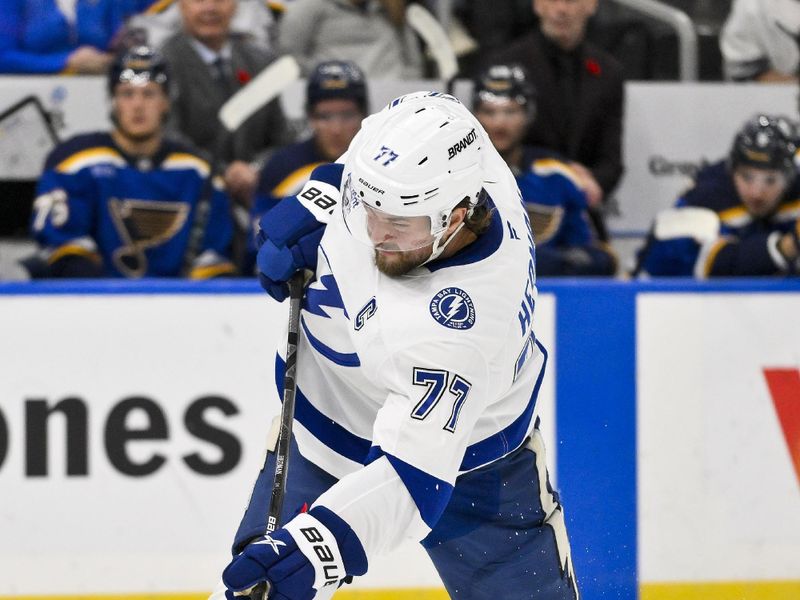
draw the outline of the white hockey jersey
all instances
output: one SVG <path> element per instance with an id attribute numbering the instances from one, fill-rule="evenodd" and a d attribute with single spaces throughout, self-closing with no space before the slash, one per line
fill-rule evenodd
<path id="1" fill-rule="evenodd" d="M 458 474 L 491 463 L 520 447 L 534 427 L 537 395 L 543 377 L 547 354 L 533 332 L 533 316 L 536 302 L 535 249 L 514 177 L 488 142 L 485 187 L 495 208 L 489 230 L 451 257 L 434 261 L 401 277 L 384 276 L 375 266 L 373 249 L 352 239 L 339 209 L 334 210 L 320 245 L 316 278 L 308 288 L 302 309 L 297 374 L 298 390 L 294 431 L 302 455 L 342 480 L 317 501 L 335 511 L 352 525 L 368 552 L 391 548 L 407 534 L 419 540 L 435 525 L 447 503 Z M 319 168 L 306 186 L 333 198 L 340 198 L 342 163 Z M 385 111 L 367 119 L 363 127 L 370 127 L 385 116 Z M 279 358 L 277 373 L 281 382 L 282 362 Z"/>

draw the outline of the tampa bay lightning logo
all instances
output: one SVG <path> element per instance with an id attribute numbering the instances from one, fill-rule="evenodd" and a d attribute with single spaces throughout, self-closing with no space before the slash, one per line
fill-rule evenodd
<path id="1" fill-rule="evenodd" d="M 475 311 L 473 302 L 467 293 L 460 288 L 449 287 L 441 290 L 432 298 L 429 307 L 431 315 L 437 322 L 446 327 L 459 330 L 471 328 L 475 322 Z"/>

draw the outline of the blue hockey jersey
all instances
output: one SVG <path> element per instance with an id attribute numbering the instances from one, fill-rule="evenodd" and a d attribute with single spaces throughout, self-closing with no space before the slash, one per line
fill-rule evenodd
<path id="1" fill-rule="evenodd" d="M 523 170 L 515 174 L 522 198 L 530 219 L 537 250 L 537 272 L 542 276 L 577 275 L 613 275 L 616 270 L 616 257 L 609 247 L 598 241 L 592 230 L 588 218 L 586 197 L 571 168 L 547 150 L 526 146 L 523 151 Z"/>
<path id="2" fill-rule="evenodd" d="M 32 234 L 44 250 L 44 257 L 51 266 L 72 255 L 87 258 L 100 265 L 99 272 L 108 277 L 173 277 L 188 273 L 191 278 L 204 278 L 233 273 L 234 267 L 227 257 L 233 229 L 228 199 L 219 182 L 210 182 L 210 166 L 190 148 L 177 142 L 165 140 L 153 158 L 137 158 L 126 155 L 115 143 L 109 133 L 94 133 L 76 136 L 51 151 L 38 185 L 31 225 Z"/>
<path id="3" fill-rule="evenodd" d="M 786 191 L 772 214 L 761 219 L 750 214 L 739 196 L 726 161 L 720 161 L 702 169 L 698 174 L 693 187 L 679 198 L 674 208 L 658 214 L 645 246 L 639 253 L 637 272 L 652 276 L 694 276 L 700 278 L 719 276 L 751 276 L 778 275 L 790 271 L 791 267 L 778 250 L 777 243 L 781 236 L 797 227 L 800 216 L 800 178 L 796 178 Z"/>

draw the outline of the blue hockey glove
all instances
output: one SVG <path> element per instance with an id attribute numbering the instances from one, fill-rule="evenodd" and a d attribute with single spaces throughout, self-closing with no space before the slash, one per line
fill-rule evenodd
<path id="1" fill-rule="evenodd" d="M 362 546 L 356 535 L 347 523 L 327 508 L 319 506 L 294 518 L 284 527 L 249 544 L 223 571 L 222 579 L 227 588 L 226 599 L 238 598 L 232 593 L 250 589 L 263 581 L 268 581 L 271 587 L 270 598 L 274 600 L 312 600 L 319 590 L 333 591 L 346 576 L 363 575 L 367 570 L 367 559 Z"/>
<path id="2" fill-rule="evenodd" d="M 339 204 L 338 182 L 341 178 L 342 164 L 327 164 L 315 168 L 310 179 L 301 192 L 296 196 L 283 199 L 260 218 L 256 243 L 258 250 L 256 260 L 260 283 L 265 290 L 279 302 L 288 297 L 288 287 L 286 283 L 296 271 L 303 269 L 316 270 L 318 248 L 327 222 Z"/>
<path id="3" fill-rule="evenodd" d="M 270 296 L 281 302 L 289 295 L 287 282 L 296 271 L 307 268 L 311 270 L 316 270 L 317 252 L 325 227 L 324 223 L 317 223 L 318 228 L 299 238 L 290 246 L 278 246 L 264 229 L 260 229 L 258 239 L 258 251 L 256 261 L 260 283 Z M 274 228 L 264 223 L 273 213 L 272 211 L 263 217 L 260 223 L 260 227 Z M 289 202 L 294 199 L 290 198 L 282 202 Z"/>

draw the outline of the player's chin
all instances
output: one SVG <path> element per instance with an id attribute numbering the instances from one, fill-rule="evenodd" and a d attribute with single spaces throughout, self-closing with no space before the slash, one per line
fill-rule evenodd
<path id="1" fill-rule="evenodd" d="M 118 128 L 123 135 L 133 142 L 144 142 L 152 139 L 159 134 L 160 128 L 149 124 L 137 124 L 127 125 L 122 123 Z"/>
<path id="2" fill-rule="evenodd" d="M 751 200 L 748 202 L 744 202 L 749 212 L 753 217 L 760 218 L 768 216 L 772 211 L 773 207 L 773 203 L 767 201 L 757 200 Z"/>
<path id="3" fill-rule="evenodd" d="M 414 253 L 376 249 L 375 252 L 375 263 L 379 271 L 384 274 L 390 276 L 397 276 L 404 275 L 424 262 L 424 260 L 420 260 Z"/>

